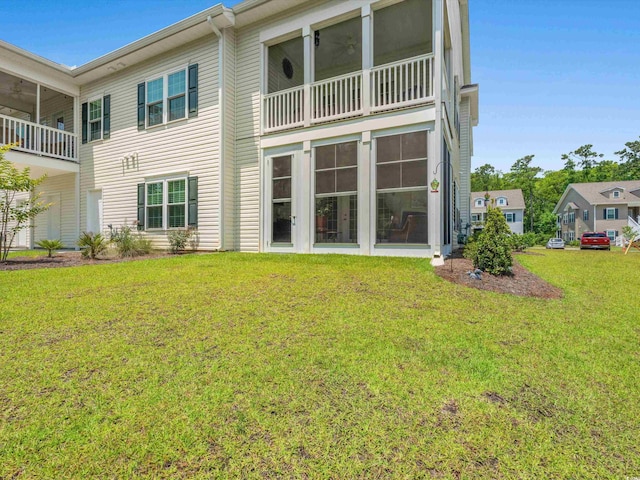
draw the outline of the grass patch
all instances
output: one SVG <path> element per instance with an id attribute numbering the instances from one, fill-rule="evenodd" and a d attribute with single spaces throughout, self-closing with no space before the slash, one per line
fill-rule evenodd
<path id="1" fill-rule="evenodd" d="M 427 260 L 318 255 L 256 255 L 232 253 L 190 256 L 88 267 L 0 272 L 0 454 L 0 478 L 133 477 L 162 478 L 188 477 L 387 478 L 445 477 L 530 478 L 604 478 L 632 476 L 640 472 L 639 426 L 640 360 L 636 278 L 640 257 L 609 252 L 549 251 L 541 255 L 519 256 L 520 262 L 566 292 L 564 299 L 549 301 L 482 292 L 444 282 L 435 276 Z"/>

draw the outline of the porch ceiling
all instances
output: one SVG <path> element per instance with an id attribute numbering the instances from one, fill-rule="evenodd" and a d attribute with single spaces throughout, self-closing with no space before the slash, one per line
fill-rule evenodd
<path id="1" fill-rule="evenodd" d="M 49 178 L 60 175 L 79 172 L 79 164 L 74 162 L 46 157 L 31 154 L 12 150 L 5 153 L 5 158 L 13 163 L 16 168 L 21 169 L 28 167 L 32 178 L 36 178 L 46 174 Z"/>

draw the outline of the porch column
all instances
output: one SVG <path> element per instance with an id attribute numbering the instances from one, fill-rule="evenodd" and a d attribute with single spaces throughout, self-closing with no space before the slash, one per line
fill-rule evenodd
<path id="1" fill-rule="evenodd" d="M 373 67 L 373 55 L 372 26 L 371 5 L 367 4 L 361 8 L 362 26 L 362 95 L 363 115 L 370 115 L 371 93 L 370 69 Z"/>
<path id="2" fill-rule="evenodd" d="M 40 120 L 41 112 L 40 114 L 41 92 L 41 86 L 38 82 L 36 85 L 36 118 L 34 123 L 37 125 L 40 125 Z M 36 127 L 35 132 L 35 148 L 37 152 L 41 152 L 41 136 L 39 131 L 39 127 Z"/>
<path id="3" fill-rule="evenodd" d="M 442 160 L 443 127 L 442 88 L 444 44 L 443 37 L 444 0 L 434 0 L 434 8 L 434 69 L 435 122 L 433 134 L 429 136 L 429 162 L 428 171 L 430 175 L 429 182 L 435 178 L 441 187 L 443 184 L 443 168 L 435 168 Z M 433 258 L 442 256 L 443 230 L 442 187 L 438 193 L 429 193 L 429 214 L 431 219 L 429 240 L 432 248 Z"/>
<path id="4" fill-rule="evenodd" d="M 308 25 L 303 28 L 303 42 L 304 84 L 303 97 L 304 103 L 303 107 L 304 121 L 304 127 L 309 127 L 311 123 L 311 94 L 312 72 L 313 59 L 312 57 L 313 53 L 311 31 L 311 29 Z"/>

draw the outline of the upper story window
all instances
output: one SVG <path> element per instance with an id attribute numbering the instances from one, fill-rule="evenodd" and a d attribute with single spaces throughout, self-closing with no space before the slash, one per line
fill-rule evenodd
<path id="1" fill-rule="evenodd" d="M 568 213 L 568 221 L 570 224 L 575 223 L 575 213 L 576 212 L 572 211 Z"/>
<path id="2" fill-rule="evenodd" d="M 158 76 L 138 85 L 138 129 L 160 125 L 185 118 L 196 116 L 198 111 L 198 64 L 193 64 L 187 67 Z"/>
<path id="3" fill-rule="evenodd" d="M 589 210 L 586 210 L 586 208 L 583 212 L 583 219 L 584 221 L 588 221 L 589 219 Z"/>
<path id="4" fill-rule="evenodd" d="M 512 212 L 510 213 L 504 213 L 504 216 L 506 220 L 508 223 L 512 223 L 516 222 L 516 213 Z"/>
<path id="5" fill-rule="evenodd" d="M 82 124 L 82 143 L 85 144 L 88 142 L 96 141 L 110 138 L 110 115 L 111 95 L 106 95 L 102 97 L 92 97 L 89 101 L 82 104 L 81 116 Z M 63 127 L 64 129 L 64 117 L 60 118 Z M 57 126 L 60 127 L 60 121 Z"/>
<path id="6" fill-rule="evenodd" d="M 102 137 L 102 98 L 100 98 L 89 102 L 89 141 L 100 140 Z"/>
<path id="7" fill-rule="evenodd" d="M 479 198 L 475 200 L 475 205 L 476 207 L 480 207 L 484 206 L 484 201 L 481 199 Z"/>
<path id="8" fill-rule="evenodd" d="M 603 213 L 603 217 L 604 219 L 611 220 L 618 219 L 618 208 L 605 208 Z"/>
<path id="9" fill-rule="evenodd" d="M 614 190 L 612 196 L 617 199 L 618 197 L 619 199 L 621 195 L 619 194 L 622 193 L 618 190 Z"/>
<path id="10" fill-rule="evenodd" d="M 502 197 L 499 197 L 497 200 L 497 205 L 500 206 L 506 206 L 507 204 L 506 198 Z"/>

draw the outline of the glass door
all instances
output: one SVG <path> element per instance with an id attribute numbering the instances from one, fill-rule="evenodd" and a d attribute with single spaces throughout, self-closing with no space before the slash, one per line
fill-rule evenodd
<path id="1" fill-rule="evenodd" d="M 296 220 L 293 208 L 293 155 L 286 155 L 284 156 L 272 157 L 269 165 L 271 180 L 270 217 L 269 221 L 270 233 L 269 244 L 272 250 L 293 250 L 294 244 L 294 231 Z"/>

